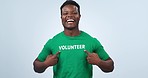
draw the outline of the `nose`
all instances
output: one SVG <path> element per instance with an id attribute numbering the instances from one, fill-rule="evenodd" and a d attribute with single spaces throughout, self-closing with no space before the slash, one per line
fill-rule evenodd
<path id="1" fill-rule="evenodd" d="M 69 18 L 74 18 L 76 16 L 72 13 L 68 13 L 67 16 Z"/>
<path id="2" fill-rule="evenodd" d="M 73 18 L 73 16 L 72 15 L 68 15 L 68 16 L 65 17 L 67 18 Z"/>

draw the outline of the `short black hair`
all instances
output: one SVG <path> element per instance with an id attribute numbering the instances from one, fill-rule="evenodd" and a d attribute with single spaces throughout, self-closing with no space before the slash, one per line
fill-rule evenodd
<path id="1" fill-rule="evenodd" d="M 73 5 L 77 7 L 78 9 L 79 15 L 80 13 L 80 7 L 78 3 L 72 0 L 66 0 L 61 6 L 60 8 L 61 12 L 62 15 L 62 8 L 67 5 Z"/>

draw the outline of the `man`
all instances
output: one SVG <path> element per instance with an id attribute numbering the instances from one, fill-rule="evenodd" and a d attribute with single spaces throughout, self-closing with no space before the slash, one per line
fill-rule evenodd
<path id="1" fill-rule="evenodd" d="M 39 55 L 33 63 L 35 72 L 41 73 L 43 72 L 49 67 L 53 66 L 53 70 L 54 76 L 53 78 L 92 78 L 92 65 L 97 65 L 102 71 L 107 72 L 112 72 L 114 68 L 114 64 L 113 61 L 105 51 L 103 47 L 97 39 L 92 37 L 83 31 L 80 31 L 79 28 L 79 21 L 81 16 L 80 13 L 80 7 L 76 2 L 71 0 L 66 0 L 68 1 L 64 2 L 60 9 L 61 9 L 61 18 L 64 29 L 64 31 L 58 34 L 48 41 L 47 42 L 42 50 Z"/>

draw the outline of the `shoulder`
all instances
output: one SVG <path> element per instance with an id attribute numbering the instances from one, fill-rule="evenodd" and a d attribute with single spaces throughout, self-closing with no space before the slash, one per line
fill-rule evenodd
<path id="1" fill-rule="evenodd" d="M 51 38 L 47 41 L 46 45 L 51 44 L 53 42 L 55 42 L 55 40 L 59 40 L 62 36 L 63 32 L 61 32 L 57 34 Z"/>
<path id="2" fill-rule="evenodd" d="M 58 38 L 63 37 L 61 36 L 65 33 L 63 31 L 55 35 L 52 39 Z"/>
<path id="3" fill-rule="evenodd" d="M 81 31 L 83 35 L 84 36 L 88 39 L 90 39 L 94 41 L 98 41 L 97 38 L 94 37 L 87 33 L 83 31 Z"/>
<path id="4" fill-rule="evenodd" d="M 50 41 L 61 38 L 63 36 L 64 32 L 61 32 L 57 34 L 50 39 L 49 38 Z"/>
<path id="5" fill-rule="evenodd" d="M 99 45 L 101 45 L 100 41 L 96 38 L 94 37 L 93 37 L 87 33 L 83 31 L 81 32 L 84 34 L 87 39 L 91 40 L 92 43 Z"/>
<path id="6" fill-rule="evenodd" d="M 83 31 L 81 31 L 82 36 L 81 34 L 81 36 L 85 37 L 91 39 L 89 38 L 93 39 L 93 37 L 87 33 Z"/>

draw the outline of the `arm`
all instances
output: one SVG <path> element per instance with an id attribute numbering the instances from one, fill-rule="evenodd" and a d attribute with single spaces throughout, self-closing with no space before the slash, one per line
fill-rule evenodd
<path id="1" fill-rule="evenodd" d="M 44 62 L 39 61 L 39 59 L 35 59 L 34 63 L 33 61 L 34 71 L 38 73 L 42 73 L 50 66 L 55 66 L 53 65 L 57 64 L 58 60 L 58 54 L 61 52 L 58 52 L 54 55 L 50 54 L 46 59 Z"/>
<path id="2" fill-rule="evenodd" d="M 112 59 L 110 58 L 105 61 L 101 60 L 98 60 L 96 65 L 104 72 L 112 72 L 114 69 L 114 63 Z M 99 57 L 98 59 L 100 59 Z"/>
<path id="3" fill-rule="evenodd" d="M 87 54 L 87 60 L 89 64 L 97 65 L 103 72 L 112 72 L 114 68 L 114 63 L 112 59 L 110 58 L 106 60 L 105 61 L 100 59 L 99 56 L 95 53 L 91 53 L 85 50 L 85 51 Z"/>
<path id="4" fill-rule="evenodd" d="M 45 63 L 40 61 L 37 59 L 35 59 L 34 63 L 33 61 L 34 71 L 38 73 L 43 73 L 46 69 L 48 67 Z"/>

